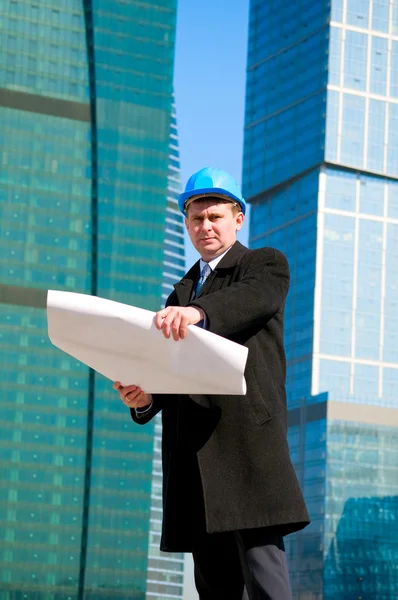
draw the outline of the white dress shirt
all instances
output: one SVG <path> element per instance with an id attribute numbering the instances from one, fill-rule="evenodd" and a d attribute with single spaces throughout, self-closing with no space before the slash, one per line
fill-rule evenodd
<path id="1" fill-rule="evenodd" d="M 212 259 L 207 263 L 204 261 L 201 257 L 200 262 L 200 272 L 202 272 L 202 268 L 203 269 L 206 263 L 210 266 L 212 272 L 216 267 L 217 265 L 230 249 L 232 246 L 225 251 L 225 252 L 218 256 Z"/>

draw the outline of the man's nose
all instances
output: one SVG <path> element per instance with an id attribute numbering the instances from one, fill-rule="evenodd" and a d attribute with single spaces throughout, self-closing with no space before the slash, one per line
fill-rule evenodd
<path id="1" fill-rule="evenodd" d="M 211 229 L 212 225 L 211 221 L 207 219 L 204 219 L 202 223 L 202 229 L 207 231 Z"/>

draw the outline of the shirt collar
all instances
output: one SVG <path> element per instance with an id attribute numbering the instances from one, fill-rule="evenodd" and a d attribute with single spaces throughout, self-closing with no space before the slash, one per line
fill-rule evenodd
<path id="1" fill-rule="evenodd" d="M 218 256 L 212 259 L 207 263 L 204 261 L 201 257 L 200 262 L 200 271 L 201 273 L 203 269 L 206 264 L 210 266 L 212 272 L 216 267 L 217 265 L 232 247 L 231 245 L 225 252 Z"/>

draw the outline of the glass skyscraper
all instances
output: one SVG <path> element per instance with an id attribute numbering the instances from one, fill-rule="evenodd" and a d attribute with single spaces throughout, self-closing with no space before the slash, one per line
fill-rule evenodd
<path id="1" fill-rule="evenodd" d="M 289 441 L 294 462 L 306 497 L 313 524 L 290 539 L 288 549 L 295 600 L 352 600 L 360 597 L 375 600 L 398 600 L 398 528 L 397 509 L 398 487 L 398 20 L 398 0 L 346 0 L 289 2 L 277 0 L 251 0 L 246 101 L 243 183 L 245 196 L 251 201 L 250 247 L 275 246 L 287 254 L 291 269 L 291 287 L 287 302 L 285 337 L 288 366 Z"/>
<path id="2" fill-rule="evenodd" d="M 176 8 L 175 0 L 136 2 L 129 0 L 8 0 L 0 8 L 0 346 L 1 358 L 0 381 L 0 595 L 3 600 L 143 600 L 146 594 L 151 501 L 154 427 L 136 428 L 107 381 L 51 346 L 47 338 L 45 306 L 47 288 L 93 294 L 156 311 L 161 304 L 165 257 L 170 244 L 164 245 L 170 158 L 169 142 L 171 114 Z"/>

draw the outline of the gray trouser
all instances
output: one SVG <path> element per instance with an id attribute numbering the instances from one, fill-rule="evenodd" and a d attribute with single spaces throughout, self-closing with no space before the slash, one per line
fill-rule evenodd
<path id="1" fill-rule="evenodd" d="M 201 533 L 196 535 L 192 551 L 195 569 L 195 582 L 200 600 L 292 600 L 292 596 L 283 540 L 281 536 L 271 532 L 265 528 L 216 534 Z"/>

